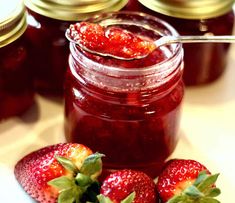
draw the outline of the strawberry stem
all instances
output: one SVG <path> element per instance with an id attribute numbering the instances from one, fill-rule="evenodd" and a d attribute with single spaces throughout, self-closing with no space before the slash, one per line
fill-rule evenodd
<path id="1" fill-rule="evenodd" d="M 75 178 L 77 185 L 81 186 L 82 187 L 89 185 L 91 185 L 89 184 L 93 182 L 92 181 L 90 177 L 81 173 L 78 173 L 76 177 Z"/>
<path id="2" fill-rule="evenodd" d="M 217 197 L 220 193 L 220 189 L 215 187 L 215 183 L 218 178 L 219 174 L 209 175 L 206 171 L 202 171 L 198 176 L 194 183 L 182 191 L 181 194 L 173 196 L 172 198 L 167 201 L 167 203 L 219 203 L 221 202 L 213 197 Z"/>
<path id="3" fill-rule="evenodd" d="M 70 159 L 56 155 L 55 157 L 58 162 L 67 170 L 73 173 L 73 177 L 63 176 L 59 177 L 52 180 L 48 182 L 48 184 L 58 189 L 59 194 L 58 199 L 58 203 L 68 203 L 93 202 L 97 202 L 97 195 L 99 192 L 99 185 L 97 182 L 97 177 L 101 174 L 102 168 L 102 162 L 101 158 L 105 155 L 99 153 L 95 153 L 86 157 L 82 164 L 80 171 L 78 168 Z"/>

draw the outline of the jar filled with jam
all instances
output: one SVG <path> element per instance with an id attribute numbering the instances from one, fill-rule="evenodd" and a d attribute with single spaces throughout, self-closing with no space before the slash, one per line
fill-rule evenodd
<path id="1" fill-rule="evenodd" d="M 127 6 L 127 10 L 135 10 L 145 12 L 156 16 L 168 22 L 182 35 L 231 35 L 233 31 L 234 19 L 234 13 L 232 8 L 234 1 L 232 0 L 180 0 L 143 0 L 133 1 L 131 0 Z M 185 65 L 183 78 L 186 85 L 198 85 L 211 83 L 220 77 L 225 72 L 229 45 L 222 43 L 198 43 L 196 44 L 184 44 L 185 58 L 184 56 Z"/>
<path id="2" fill-rule="evenodd" d="M 0 120 L 2 120 L 13 116 L 17 116 L 23 113 L 33 104 L 34 98 L 33 84 L 30 67 L 28 63 L 29 55 L 29 43 L 25 35 L 25 31 L 27 27 L 26 19 L 26 15 L 25 8 L 21 1 L 15 0 L 10 1 L 12 2 L 6 3 L 0 2 Z"/>
<path id="3" fill-rule="evenodd" d="M 75 142 L 82 143 L 99 152 L 105 154 L 104 160 L 104 167 L 106 171 L 124 168 L 130 168 L 144 171 L 153 177 L 157 175 L 164 162 L 173 151 L 177 143 L 181 107 L 184 91 L 184 86 L 182 81 L 183 61 L 183 50 L 181 44 L 174 44 L 155 49 L 145 57 L 141 59 L 125 60 L 97 55 L 88 52 L 73 43 L 70 43 L 69 70 L 68 68 L 65 81 L 65 134 L 68 142 Z M 121 12 L 104 14 L 90 20 L 91 22 L 96 23 L 110 22 L 116 24 L 108 26 L 108 33 L 113 39 L 106 49 L 115 53 L 115 50 L 119 50 L 120 46 L 125 47 L 126 44 L 131 44 L 128 40 L 134 36 L 122 32 L 130 32 L 135 36 L 153 41 L 160 37 L 159 32 L 163 35 L 177 35 L 177 33 L 171 26 L 155 17 L 143 13 Z M 99 41 L 99 37 L 88 35 L 87 37 Z M 133 52 L 138 49 L 140 47 L 132 47 Z M 98 29 L 93 33 L 99 36 Z M 120 45 L 120 41 L 125 43 Z"/>
<path id="4" fill-rule="evenodd" d="M 27 34 L 33 45 L 32 47 L 30 60 L 34 70 L 35 88 L 39 93 L 46 95 L 62 95 L 63 89 L 64 74 L 67 66 L 69 52 L 68 43 L 64 35 L 66 28 L 74 21 L 78 21 L 83 20 L 97 13 L 112 11 L 118 11 L 127 4 L 127 0 L 92 0 L 94 1 L 86 0 L 74 0 L 70 1 L 62 0 L 61 1 L 55 0 L 26 0 L 25 2 L 28 12 L 28 25 Z"/>

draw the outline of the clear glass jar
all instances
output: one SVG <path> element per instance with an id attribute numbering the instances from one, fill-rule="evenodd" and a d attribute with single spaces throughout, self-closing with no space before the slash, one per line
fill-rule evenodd
<path id="1" fill-rule="evenodd" d="M 50 0 L 52 1 L 44 0 L 26 0 L 25 2 L 28 12 L 28 23 L 29 25 L 26 34 L 33 44 L 31 52 L 30 60 L 34 67 L 35 89 L 40 93 L 46 95 L 62 95 L 63 91 L 63 86 L 65 71 L 66 70 L 69 52 L 69 44 L 65 37 L 65 31 L 69 24 L 73 23 L 73 21 L 79 21 L 97 13 L 111 11 L 118 11 L 127 4 L 127 0 L 108 0 L 96 1 L 80 0 L 64 1 Z"/>
<path id="2" fill-rule="evenodd" d="M 141 11 L 158 17 L 168 22 L 182 35 L 232 35 L 234 23 L 234 13 L 232 8 L 234 1 L 232 0 L 195 0 L 184 0 L 180 1 L 176 0 L 143 0 L 133 1 L 131 0 L 127 6 L 127 10 Z M 184 61 L 185 61 L 183 78 L 186 85 L 198 85 L 211 83 L 220 77 L 226 69 L 227 59 L 229 44 L 219 43 L 210 43 L 202 44 L 198 43 L 196 44 L 184 44 L 183 47 L 185 52 Z"/>
<path id="3" fill-rule="evenodd" d="M 125 61 L 93 55 L 82 50 L 71 42 L 70 47 L 69 68 L 66 76 L 65 85 L 65 132 L 67 141 L 82 143 L 90 147 L 94 150 L 105 154 L 104 163 L 104 168 L 108 171 L 115 169 L 125 168 L 129 168 L 141 170 L 147 173 L 153 177 L 157 175 L 165 160 L 173 151 L 177 143 L 181 104 L 184 92 L 184 86 L 182 82 L 183 58 L 183 50 L 181 44 L 176 44 L 158 49 L 145 58 L 129 61 Z M 119 26 L 149 38 L 153 40 L 159 38 L 158 30 L 167 35 L 177 35 L 177 32 L 170 26 L 157 18 L 145 14 L 126 12 L 113 13 L 105 14 L 91 20 L 93 22 L 98 22 L 109 19 L 118 19 Z M 122 20 L 128 21 L 132 25 L 122 25 Z M 142 27 L 147 24 L 149 29 Z"/>
<path id="4" fill-rule="evenodd" d="M 30 70 L 31 70 L 28 61 L 29 47 L 30 45 L 25 35 L 25 31 L 27 26 L 26 19 L 26 15 L 25 8 L 21 1 L 16 0 L 12 0 L 10 4 L 0 2 L 0 120 L 19 115 L 23 113 L 30 108 L 34 101 L 34 96 L 32 76 Z"/>

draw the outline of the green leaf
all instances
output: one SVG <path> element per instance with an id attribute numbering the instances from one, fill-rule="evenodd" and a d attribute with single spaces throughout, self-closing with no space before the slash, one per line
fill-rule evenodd
<path id="1" fill-rule="evenodd" d="M 87 186 L 92 183 L 92 181 L 90 177 L 86 175 L 80 173 L 79 172 L 75 178 L 77 185 L 82 186 L 82 187 Z"/>
<path id="2" fill-rule="evenodd" d="M 220 174 L 213 174 L 215 175 L 210 175 L 204 180 L 199 184 L 197 188 L 202 192 L 204 191 L 213 185 L 216 181 L 219 175 Z"/>
<path id="3" fill-rule="evenodd" d="M 88 156 L 84 161 L 82 166 L 81 167 L 80 172 L 88 176 L 90 176 L 96 173 L 96 172 L 100 172 L 102 169 L 102 163 L 101 159 L 104 155 L 99 153 L 95 153 L 93 154 Z"/>
<path id="4" fill-rule="evenodd" d="M 191 198 L 197 198 L 202 197 L 205 195 L 199 191 L 198 189 L 196 189 L 198 188 L 193 185 L 192 185 L 188 187 L 183 191 L 183 194 L 185 194 Z"/>
<path id="5" fill-rule="evenodd" d="M 200 199 L 199 203 L 220 203 L 220 201 L 213 198 L 207 197 L 203 197 L 205 198 Z"/>
<path id="6" fill-rule="evenodd" d="M 76 194 L 74 194 L 74 190 L 72 189 L 67 189 L 69 190 L 65 190 L 60 193 L 58 197 L 58 203 L 72 203 L 76 200 L 75 199 Z"/>
<path id="7" fill-rule="evenodd" d="M 99 201 L 99 203 L 113 203 L 110 199 L 110 198 L 105 196 L 101 194 L 97 196 L 97 198 Z"/>
<path id="8" fill-rule="evenodd" d="M 221 193 L 220 189 L 218 188 L 210 188 L 206 193 L 205 195 L 208 197 L 216 197 L 220 195 Z"/>
<path id="9" fill-rule="evenodd" d="M 79 170 L 78 169 L 74 163 L 69 159 L 64 157 L 58 156 L 56 155 L 55 157 L 58 162 L 66 169 L 74 173 L 74 174 L 78 173 Z"/>
<path id="10" fill-rule="evenodd" d="M 201 171 L 198 176 L 193 185 L 197 186 L 204 180 L 208 177 L 207 171 L 203 170 L 205 171 Z"/>
<path id="11" fill-rule="evenodd" d="M 71 188 L 75 185 L 74 184 L 73 180 L 72 180 L 65 176 L 63 176 L 56 178 L 51 180 L 51 181 L 48 182 L 48 184 L 59 189 L 60 190 L 66 190 Z"/>
<path id="12" fill-rule="evenodd" d="M 132 203 L 133 202 L 136 195 L 135 191 L 134 193 L 133 191 L 132 193 L 128 195 L 125 199 L 120 202 L 121 203 Z"/>
<path id="13" fill-rule="evenodd" d="M 179 203 L 183 202 L 186 203 L 187 201 L 186 202 L 187 198 L 185 195 L 177 195 L 175 196 L 174 196 L 166 202 L 169 203 Z"/>

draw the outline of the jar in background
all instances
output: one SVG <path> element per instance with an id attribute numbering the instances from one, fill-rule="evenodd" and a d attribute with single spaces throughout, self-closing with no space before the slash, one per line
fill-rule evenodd
<path id="1" fill-rule="evenodd" d="M 51 1 L 45 0 L 24 0 L 29 14 L 28 17 L 28 23 L 29 25 L 26 34 L 33 44 L 30 59 L 34 71 L 35 85 L 35 89 L 40 93 L 47 95 L 62 95 L 63 89 L 64 74 L 67 66 L 68 57 L 69 53 L 68 42 L 65 37 L 65 31 L 69 24 L 70 24 L 74 21 L 78 21 L 83 20 L 97 13 L 111 11 L 118 11 L 127 4 L 127 0 L 103 0 L 99 1 L 81 0 L 64 1 L 52 0 Z"/>
<path id="2" fill-rule="evenodd" d="M 128 61 L 121 60 L 94 55 L 83 50 L 72 43 L 70 45 L 69 67 L 65 81 L 65 133 L 67 142 L 76 142 L 85 144 L 95 151 L 106 154 L 103 160 L 105 171 L 109 171 L 114 169 L 129 168 L 141 170 L 145 172 L 153 177 L 157 175 L 167 157 L 173 152 L 177 142 L 180 117 L 180 109 L 184 91 L 184 87 L 182 82 L 183 56 L 183 50 L 181 44 L 176 44 L 161 48 L 156 50 L 145 58 Z M 91 22 L 99 22 L 103 20 L 112 19 L 112 23 L 118 18 L 118 26 L 125 29 L 153 40 L 159 38 L 159 32 L 168 35 L 177 35 L 177 32 L 169 25 L 161 21 L 157 18 L 144 14 L 125 12 L 103 14 L 91 20 Z M 125 21 L 124 25 L 121 23 Z"/>
<path id="3" fill-rule="evenodd" d="M 12 0 L 11 2 L 5 3 L 1 2 L 0 5 L 0 120 L 19 115 L 23 113 L 32 105 L 34 101 L 34 97 L 33 84 L 32 77 L 30 72 L 31 68 L 28 63 L 29 55 L 29 43 L 25 35 L 25 31 L 27 26 L 26 19 L 26 15 L 25 8 L 22 2 L 18 0 Z"/>
<path id="4" fill-rule="evenodd" d="M 158 17 L 168 22 L 182 35 L 231 35 L 233 31 L 234 19 L 234 13 L 232 8 L 234 0 L 191 0 L 180 0 L 182 1 L 174 0 L 139 0 L 137 1 L 131 0 L 127 6 L 126 10 L 133 10 L 145 12 Z M 229 44 L 219 43 L 197 43 L 195 44 L 185 44 L 183 45 L 185 53 L 184 59 L 185 63 L 184 68 L 184 74 L 183 78 L 186 85 L 193 85 L 206 84 L 216 80 L 220 76 L 223 74 L 226 68 L 227 59 Z"/>

